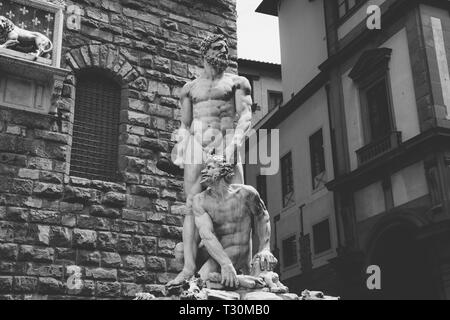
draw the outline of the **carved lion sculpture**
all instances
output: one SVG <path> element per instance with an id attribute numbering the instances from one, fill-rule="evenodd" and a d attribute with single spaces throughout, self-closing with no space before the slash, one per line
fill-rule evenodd
<path id="1" fill-rule="evenodd" d="M 53 45 L 49 38 L 42 34 L 38 32 L 29 31 L 21 28 L 17 26 L 10 20 L 4 16 L 0 16 L 0 35 L 6 36 L 6 42 L 0 46 L 0 48 L 6 48 L 18 46 L 22 48 L 31 48 L 26 52 L 31 53 L 35 56 L 35 60 L 39 57 L 47 54 L 53 50 Z"/>

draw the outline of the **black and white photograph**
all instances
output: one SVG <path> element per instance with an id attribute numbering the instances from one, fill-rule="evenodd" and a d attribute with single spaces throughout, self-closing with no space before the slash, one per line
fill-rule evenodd
<path id="1" fill-rule="evenodd" d="M 0 0 L 0 300 L 125 301 L 167 314 L 167 319 L 235 319 L 252 316 L 266 319 L 314 301 L 337 304 L 358 300 L 450 300 L 450 2 L 446 0 Z"/>

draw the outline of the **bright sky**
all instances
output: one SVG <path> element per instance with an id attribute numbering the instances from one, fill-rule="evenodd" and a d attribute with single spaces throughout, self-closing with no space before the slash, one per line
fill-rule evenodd
<path id="1" fill-rule="evenodd" d="M 256 13 L 255 10 L 262 1 L 263 0 L 237 0 L 237 6 L 238 18 L 237 22 L 238 42 L 238 54 L 239 58 L 243 58 L 267 62 L 280 63 L 280 55 L 279 34 L 278 21 L 277 17 Z"/>

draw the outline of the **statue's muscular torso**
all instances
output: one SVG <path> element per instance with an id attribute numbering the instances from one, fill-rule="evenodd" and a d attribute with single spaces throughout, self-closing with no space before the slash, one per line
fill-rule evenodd
<path id="1" fill-rule="evenodd" d="M 223 247 L 228 256 L 237 270 L 242 270 L 246 275 L 250 267 L 252 256 L 252 246 L 251 235 L 253 214 L 261 212 L 258 208 L 259 203 L 258 199 L 258 195 L 255 189 L 249 186 L 236 184 L 231 184 L 229 192 L 222 200 L 215 196 L 208 190 L 196 196 L 202 205 L 205 212 L 210 216 L 214 226 L 214 231 L 217 238 Z"/>
<path id="2" fill-rule="evenodd" d="M 190 128 L 190 132 L 203 147 L 206 147 L 215 139 L 211 137 L 217 137 L 220 131 L 221 137 L 225 137 L 227 130 L 232 130 L 235 128 L 236 108 L 235 94 L 237 89 L 241 88 L 245 83 L 246 79 L 233 74 L 225 73 L 220 79 L 214 80 L 203 78 L 201 77 L 186 85 L 185 92 L 188 95 L 192 105 L 192 122 Z M 196 128 L 201 128 L 201 130 L 196 130 Z M 219 142 L 216 139 L 215 143 Z"/>

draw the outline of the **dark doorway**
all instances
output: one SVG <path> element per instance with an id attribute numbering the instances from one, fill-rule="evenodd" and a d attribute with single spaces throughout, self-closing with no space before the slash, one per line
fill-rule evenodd
<path id="1" fill-rule="evenodd" d="M 371 292 L 370 298 L 388 300 L 421 300 L 438 299 L 433 280 L 427 251 L 424 245 L 416 239 L 414 229 L 407 226 L 393 226 L 384 232 L 379 238 L 376 243 L 373 251 L 371 264 L 380 266 L 381 272 L 381 290 Z"/>

